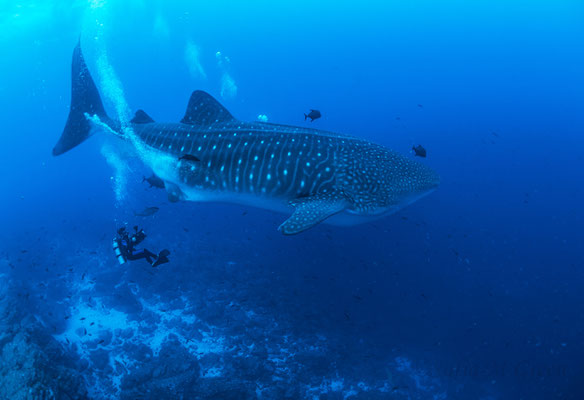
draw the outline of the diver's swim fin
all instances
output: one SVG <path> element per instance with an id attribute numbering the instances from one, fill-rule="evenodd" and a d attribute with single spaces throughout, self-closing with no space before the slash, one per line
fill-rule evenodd
<path id="1" fill-rule="evenodd" d="M 165 249 L 161 251 L 160 252 L 156 260 L 152 263 L 152 267 L 156 267 L 158 266 L 169 262 L 168 255 L 170 255 L 170 251 L 166 249 Z"/>

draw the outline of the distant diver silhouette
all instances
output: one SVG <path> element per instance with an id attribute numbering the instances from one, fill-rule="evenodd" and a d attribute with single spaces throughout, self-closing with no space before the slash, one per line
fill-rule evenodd
<path id="1" fill-rule="evenodd" d="M 134 226 L 134 233 L 130 236 L 124 226 L 117 231 L 118 236 L 113 241 L 113 249 L 119 263 L 122 265 L 128 261 L 132 261 L 141 259 L 145 259 L 153 268 L 169 262 L 168 256 L 170 255 L 170 250 L 165 249 L 160 252 L 158 256 L 147 249 L 136 251 L 135 246 L 139 245 L 146 237 L 145 232 L 137 226 Z"/>

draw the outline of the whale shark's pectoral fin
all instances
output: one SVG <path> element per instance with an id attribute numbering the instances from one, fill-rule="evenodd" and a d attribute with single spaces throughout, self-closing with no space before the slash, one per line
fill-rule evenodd
<path id="1" fill-rule="evenodd" d="M 290 204 L 294 206 L 295 210 L 291 216 L 278 228 L 283 234 L 290 235 L 296 234 L 308 229 L 325 220 L 325 219 L 346 209 L 349 204 L 346 198 L 338 195 L 330 194 L 332 195 L 314 195 L 297 199 L 291 201 Z"/>

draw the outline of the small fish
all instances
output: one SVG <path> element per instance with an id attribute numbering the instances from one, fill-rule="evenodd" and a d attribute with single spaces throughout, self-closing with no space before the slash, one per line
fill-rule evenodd
<path id="1" fill-rule="evenodd" d="M 91 321 L 90 326 L 92 326 L 96 323 L 92 322 Z"/>
<path id="2" fill-rule="evenodd" d="M 101 344 L 105 342 L 105 341 L 106 340 L 102 339 L 97 343 L 100 344 Z"/>
<path id="3" fill-rule="evenodd" d="M 163 189 L 165 188 L 165 184 L 163 180 L 154 174 L 152 174 L 149 178 L 143 177 L 143 181 L 141 182 L 147 182 L 150 184 L 150 188 L 154 187 L 158 188 Z"/>
<path id="4" fill-rule="evenodd" d="M 313 122 L 315 120 L 320 118 L 321 116 L 321 112 L 318 110 L 310 109 L 310 111 L 308 114 L 304 113 L 305 121 L 309 118 L 312 120 L 309 122 Z"/>
<path id="5" fill-rule="evenodd" d="M 160 209 L 157 207 L 148 207 L 138 212 L 134 212 L 134 215 L 137 216 L 145 217 L 154 215 Z"/>
<path id="6" fill-rule="evenodd" d="M 419 146 L 413 146 L 412 149 L 415 153 L 415 156 L 417 156 L 425 158 L 427 154 L 426 149 L 421 145 L 417 145 Z"/>
<path id="7" fill-rule="evenodd" d="M 83 321 L 86 319 L 85 317 L 81 317 L 80 320 Z"/>
<path id="8" fill-rule="evenodd" d="M 195 156 L 188 154 L 184 154 L 177 160 L 183 160 L 195 162 L 199 162 L 201 160 Z"/>

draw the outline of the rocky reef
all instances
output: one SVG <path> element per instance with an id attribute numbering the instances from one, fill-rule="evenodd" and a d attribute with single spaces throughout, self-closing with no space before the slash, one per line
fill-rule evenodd
<path id="1" fill-rule="evenodd" d="M 6 279 L 6 275 L 0 274 L 0 399 L 20 400 L 79 399 L 88 399 L 83 378 L 75 371 L 74 360 L 69 359 L 59 343 L 48 333 L 46 328 L 33 316 L 24 312 L 21 302 L 29 296 L 25 293 L 21 293 Z"/>

